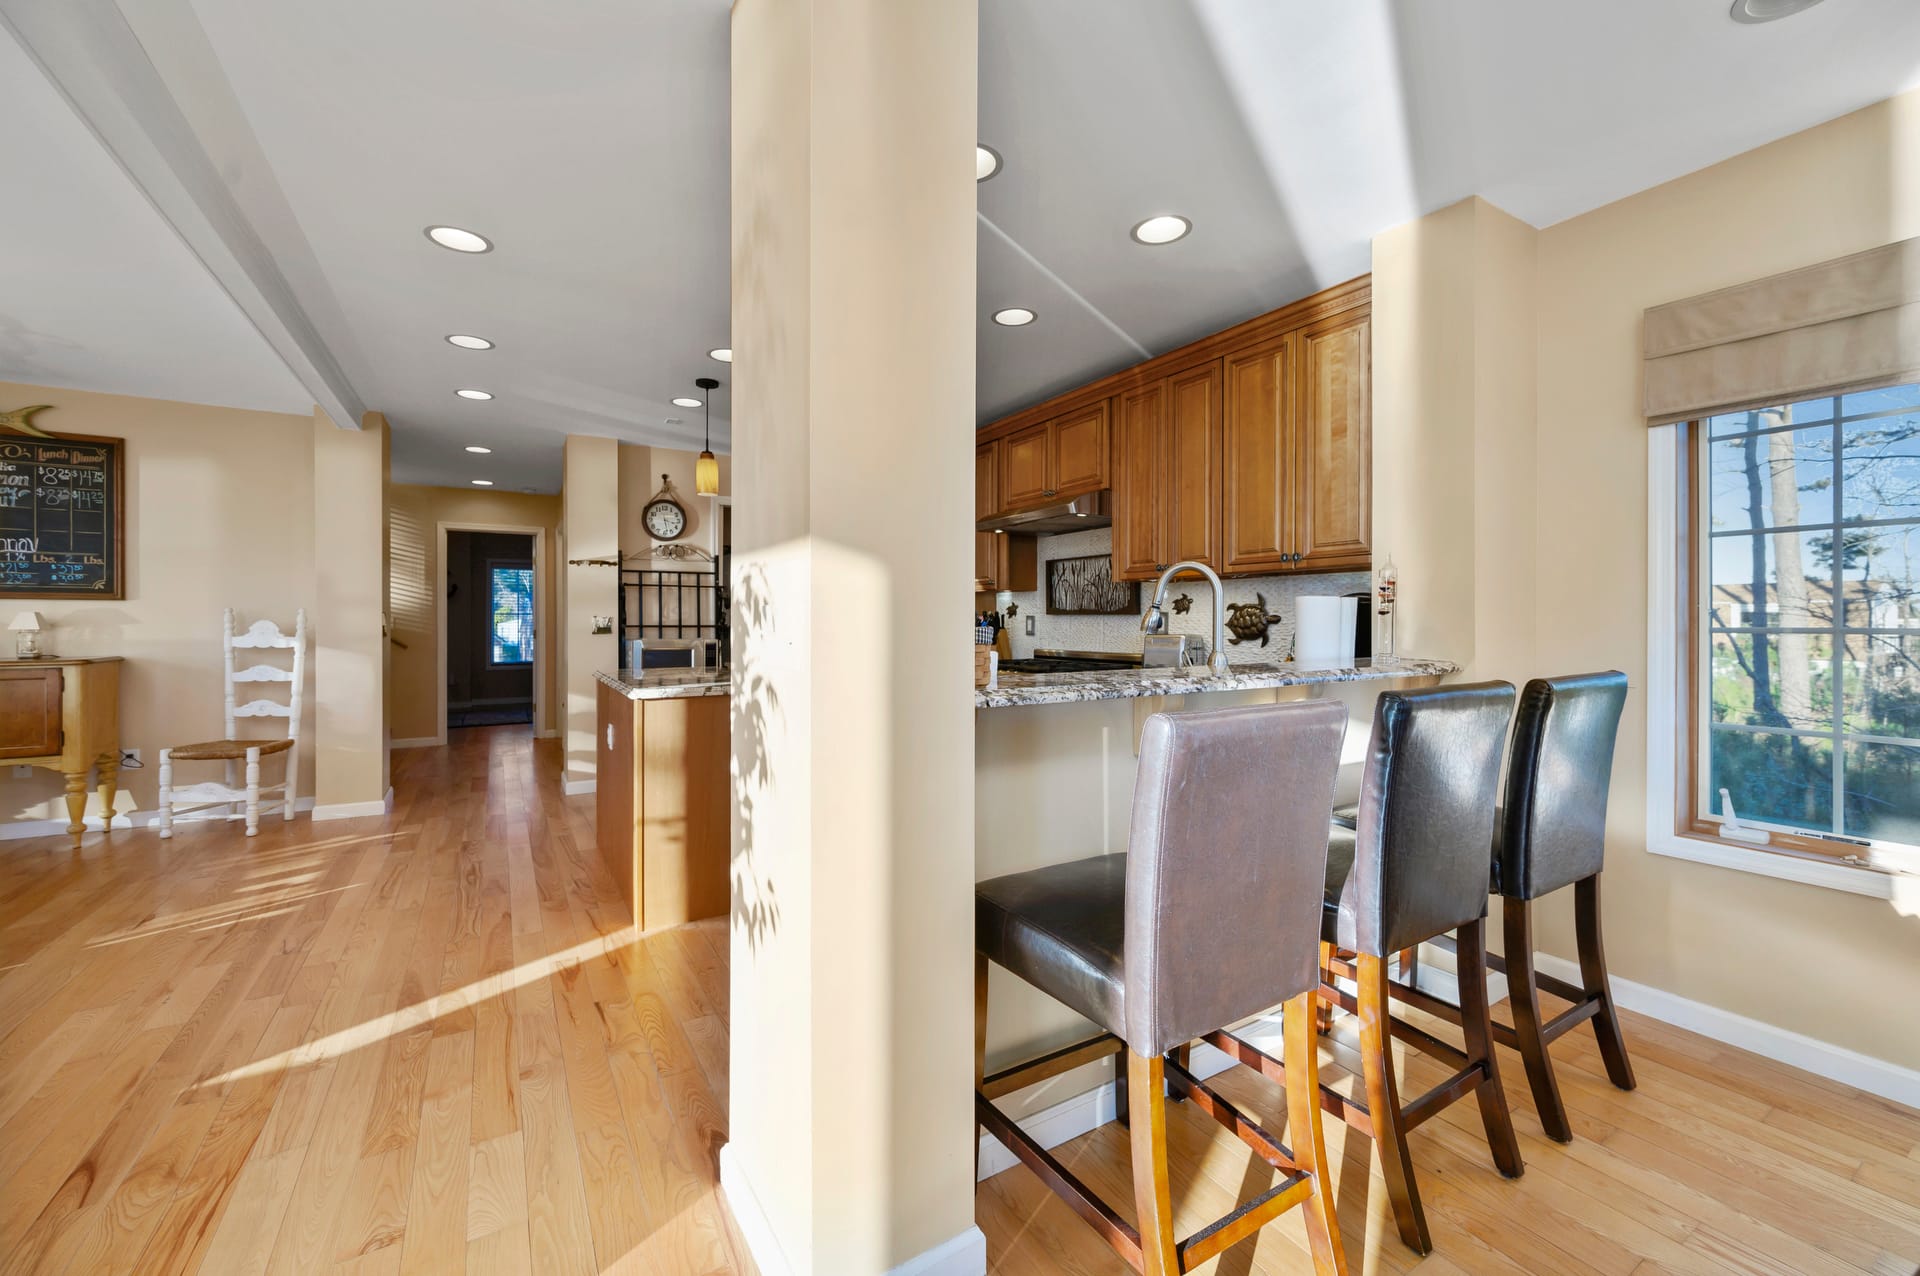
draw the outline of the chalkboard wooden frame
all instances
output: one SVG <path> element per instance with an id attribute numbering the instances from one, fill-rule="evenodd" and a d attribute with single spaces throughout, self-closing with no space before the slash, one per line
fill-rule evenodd
<path id="1" fill-rule="evenodd" d="M 0 599 L 124 601 L 126 594 L 124 563 L 125 521 L 125 439 L 120 437 L 41 433 L 16 433 L 0 431 L 0 445 L 15 443 L 37 444 L 68 443 L 102 445 L 108 454 L 106 469 L 111 492 L 112 531 L 107 548 L 105 569 L 108 585 L 106 590 L 78 589 L 42 591 L 9 589 L 0 584 Z"/>

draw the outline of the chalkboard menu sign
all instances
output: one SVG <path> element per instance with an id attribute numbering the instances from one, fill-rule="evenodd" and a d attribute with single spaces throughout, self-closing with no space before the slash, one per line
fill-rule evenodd
<path id="1" fill-rule="evenodd" d="M 124 439 L 84 436 L 36 437 L 0 433 L 0 598 L 63 598 L 120 599 L 124 597 L 122 504 Z"/>

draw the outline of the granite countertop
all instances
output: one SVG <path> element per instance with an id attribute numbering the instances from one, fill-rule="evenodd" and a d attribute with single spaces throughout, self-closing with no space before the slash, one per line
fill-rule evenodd
<path id="1" fill-rule="evenodd" d="M 689 698 L 731 694 L 731 669 L 722 668 L 715 670 L 664 669 L 640 672 L 624 669 L 615 672 L 595 671 L 596 680 L 632 700 Z"/>
<path id="2" fill-rule="evenodd" d="M 1244 690 L 1360 681 L 1443 676 L 1458 672 L 1459 666 L 1451 662 L 1404 657 L 1384 658 L 1347 665 L 1307 663 L 1252 663 L 1233 666 L 1225 677 L 1209 677 L 1203 667 L 1193 669 L 1157 668 L 1114 671 L 1037 674 L 1001 672 L 998 687 L 975 689 L 975 708 L 981 709 Z"/>

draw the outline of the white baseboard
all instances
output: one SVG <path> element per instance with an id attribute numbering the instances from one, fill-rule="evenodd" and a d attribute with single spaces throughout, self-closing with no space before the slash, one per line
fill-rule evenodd
<path id="1" fill-rule="evenodd" d="M 66 834 L 67 821 L 63 819 L 46 819 L 0 824 L 0 841 L 20 840 Z M 113 831 L 128 831 L 158 827 L 158 810 L 116 811 L 112 824 Z M 221 811 L 203 810 L 175 815 L 174 824 L 241 820 L 245 817 L 236 803 L 235 814 L 229 815 Z M 83 821 L 88 832 L 102 832 L 104 826 L 98 816 L 88 816 Z M 296 813 L 313 811 L 315 801 L 310 797 L 296 799 L 295 807 Z M 262 816 L 262 824 L 282 818 L 276 808 Z"/>
<path id="2" fill-rule="evenodd" d="M 355 803 L 337 803 L 313 807 L 312 819 L 320 821 L 385 815 L 391 813 L 394 793 L 390 786 L 381 800 Z"/>
<path id="3" fill-rule="evenodd" d="M 977 1226 L 970 1226 L 961 1233 L 905 1262 L 891 1268 L 885 1276 L 985 1276 L 987 1265 L 984 1235 Z"/>
<path id="4" fill-rule="evenodd" d="M 434 736 L 429 737 L 395 738 L 390 741 L 390 747 L 394 749 L 406 749 L 441 746 L 445 743 L 440 737 Z"/>
<path id="5" fill-rule="evenodd" d="M 535 730 L 535 738 L 546 739 L 558 738 L 561 733 L 557 728 L 546 728 Z"/>
<path id="6" fill-rule="evenodd" d="M 1714 1040 L 1911 1107 L 1920 1108 L 1920 1071 L 1906 1067 L 1629 980 L 1614 976 L 1610 985 L 1617 1005 Z M 1540 952 L 1536 957 L 1536 969 L 1575 984 L 1581 982 L 1577 963 Z"/>
<path id="7" fill-rule="evenodd" d="M 720 1184 L 722 1193 L 761 1276 L 793 1276 L 794 1270 L 777 1237 L 751 1185 L 746 1178 L 730 1143 L 722 1146 L 719 1155 Z"/>
<path id="8" fill-rule="evenodd" d="M 756 1195 L 733 1153 L 731 1143 L 720 1148 L 719 1160 L 721 1191 L 761 1276 L 793 1276 L 795 1269 L 780 1243 Z M 985 1238 L 976 1225 L 888 1270 L 883 1276 L 984 1276 L 986 1269 Z"/>
<path id="9" fill-rule="evenodd" d="M 1035 1112 L 1017 1121 L 1017 1126 L 1042 1147 L 1051 1149 L 1116 1119 L 1116 1087 L 1112 1081 Z M 989 1133 L 980 1135 L 978 1179 L 983 1180 L 1019 1164 L 1017 1157 Z M 1203 1080 L 1235 1066 L 1232 1059 L 1214 1047 L 1201 1043 L 1192 1052 L 1189 1069 L 1196 1078 Z M 1271 1040 L 1267 1040 L 1266 1021 L 1243 1030 L 1241 1034 L 1278 1057 L 1280 1051 L 1277 1016 L 1272 1019 Z"/>
<path id="10" fill-rule="evenodd" d="M 564 796 L 575 796 L 596 793 L 597 779 L 593 777 L 578 779 L 563 777 L 562 791 Z"/>

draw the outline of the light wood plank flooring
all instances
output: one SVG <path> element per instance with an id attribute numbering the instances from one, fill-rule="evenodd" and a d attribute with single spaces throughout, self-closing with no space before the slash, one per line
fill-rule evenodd
<path id="1" fill-rule="evenodd" d="M 752 1271 L 715 1186 L 726 1115 L 726 933 L 723 919 L 634 940 L 624 905 L 592 853 L 591 799 L 561 799 L 555 744 L 505 726 L 454 732 L 455 746 L 395 753 L 396 812 L 387 818 L 318 823 L 269 819 L 251 842 L 232 824 L 183 825 L 170 843 L 149 832 L 91 835 L 76 855 L 59 839 L 0 845 L 0 1272 L 694 1273 Z"/>
<path id="2" fill-rule="evenodd" d="M 170 844 L 147 832 L 90 837 L 77 855 L 61 839 L 0 845 L 0 1272 L 753 1272 L 714 1183 L 726 1125 L 726 930 L 712 922 L 633 939 L 620 899 L 592 854 L 591 799 L 559 797 L 557 751 L 512 727 L 457 732 L 454 747 L 396 753 L 396 813 L 388 819 L 266 825 L 251 843 L 233 825 L 186 826 Z M 1555 1047 L 1578 1138 L 1566 1148 L 1543 1139 L 1515 1055 L 1500 1055 L 1529 1170 L 1515 1183 L 1493 1172 L 1472 1103 L 1456 1106 L 1412 1136 L 1437 1252 L 1417 1262 L 1395 1238 L 1380 1181 L 1366 1141 L 1329 1125 L 1349 1260 L 1355 1272 L 1912 1274 L 1920 1257 L 1920 1114 L 1632 1015 L 1627 1018 L 1641 1090 L 1613 1091 L 1584 1033 Z M 976 1204 L 994 1273 L 1120 1273 L 1127 1269 L 1022 1167 L 982 1184 Z M 1271 1172 L 1186 1104 L 1170 1120 L 1179 1221 L 1189 1229 L 1268 1185 Z M 1297 1214 L 1201 1269 L 1224 1276 L 1308 1271 Z M 1056 1150 L 1130 1218 L 1126 1140 L 1110 1125 Z M 1237 1072 L 1219 1086 L 1281 1131 L 1285 1109 L 1265 1081 Z M 1351 1020 L 1341 1019 L 1325 1061 L 1353 1065 Z M 1403 1061 L 1408 1090 L 1440 1075 L 1415 1055 Z"/>

